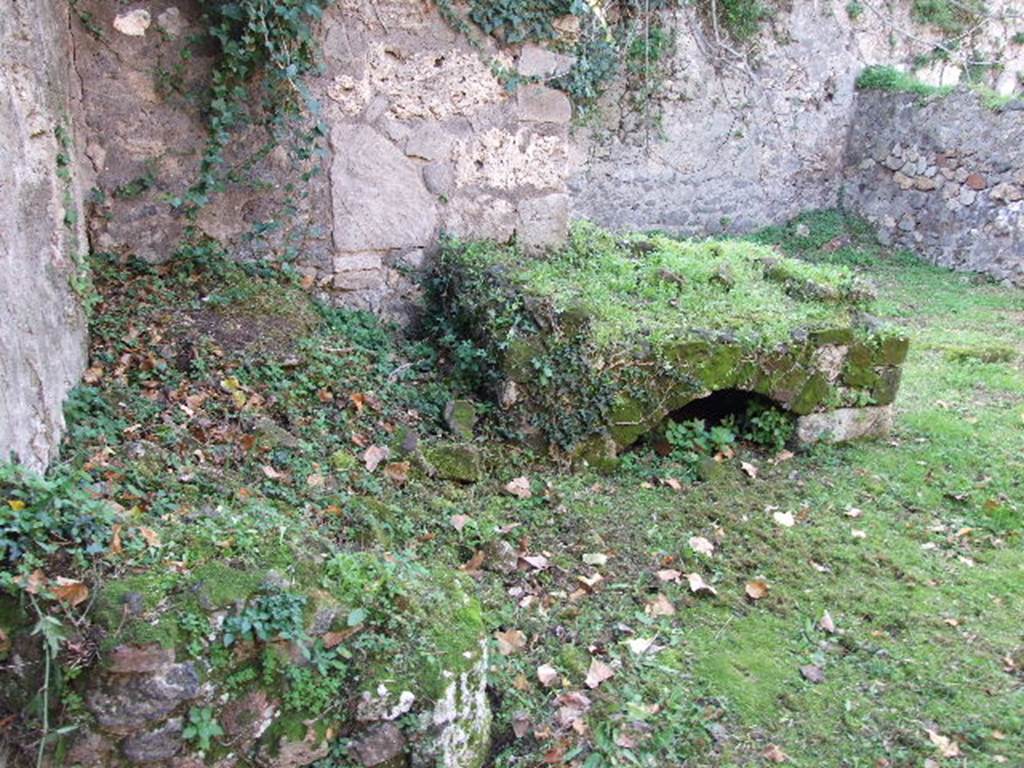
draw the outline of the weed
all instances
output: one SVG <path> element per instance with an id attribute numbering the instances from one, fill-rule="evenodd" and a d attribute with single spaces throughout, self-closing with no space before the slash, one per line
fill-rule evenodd
<path id="1" fill-rule="evenodd" d="M 192 707 L 188 714 L 188 720 L 182 732 L 183 738 L 195 744 L 200 750 L 205 751 L 210 749 L 213 739 L 223 735 L 224 731 L 215 719 L 213 709 L 209 707 Z"/>

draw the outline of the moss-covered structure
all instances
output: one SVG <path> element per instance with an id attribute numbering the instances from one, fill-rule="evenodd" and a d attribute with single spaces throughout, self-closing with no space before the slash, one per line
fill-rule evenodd
<path id="1" fill-rule="evenodd" d="M 514 417 L 523 436 L 592 462 L 603 461 L 657 427 L 675 411 L 715 392 L 732 390 L 764 396 L 797 417 L 836 409 L 888 406 L 895 397 L 909 340 L 869 315 L 873 291 L 846 268 L 816 265 L 784 257 L 770 247 L 737 240 L 680 241 L 661 235 L 615 235 L 580 222 L 566 248 L 542 258 L 525 258 L 513 246 L 448 241 L 439 262 L 438 297 L 458 334 L 486 350 L 491 366 L 486 373 L 502 408 Z"/>

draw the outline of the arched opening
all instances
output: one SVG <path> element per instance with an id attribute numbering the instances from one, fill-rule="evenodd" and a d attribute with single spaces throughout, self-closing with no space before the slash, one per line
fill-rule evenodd
<path id="1" fill-rule="evenodd" d="M 678 422 L 702 420 L 707 427 L 717 426 L 732 419 L 735 424 L 746 420 L 752 411 L 765 411 L 779 408 L 778 404 L 769 398 L 758 393 L 737 389 L 725 389 L 716 391 L 705 397 L 693 400 L 670 414 L 667 419 Z"/>

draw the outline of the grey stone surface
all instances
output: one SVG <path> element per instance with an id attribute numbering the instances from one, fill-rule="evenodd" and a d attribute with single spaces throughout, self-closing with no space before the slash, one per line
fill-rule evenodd
<path id="1" fill-rule="evenodd" d="M 534 251 L 556 246 L 564 242 L 568 231 L 569 211 L 569 196 L 562 193 L 554 193 L 538 198 L 531 198 L 520 201 L 518 208 L 518 219 L 516 233 L 518 243 L 527 251 Z"/>
<path id="2" fill-rule="evenodd" d="M 982 272 L 1003 281 L 1024 286 L 1024 112 L 989 109 L 977 94 L 963 89 L 945 97 L 923 102 L 912 94 L 864 92 L 859 95 L 849 132 L 842 188 L 843 207 L 872 221 L 879 229 L 883 242 L 911 249 L 935 264 L 959 270 Z"/>
<path id="3" fill-rule="evenodd" d="M 174 756 L 183 746 L 182 732 L 183 728 L 183 722 L 181 717 L 174 717 L 152 730 L 134 734 L 126 738 L 121 746 L 123 754 L 134 764 L 145 764 L 161 762 Z"/>
<path id="4" fill-rule="evenodd" d="M 797 441 L 804 446 L 820 442 L 839 443 L 862 439 L 887 437 L 892 430 L 894 417 L 892 404 L 878 407 L 843 408 L 821 413 L 816 413 L 800 416 L 797 421 Z"/>
<path id="5" fill-rule="evenodd" d="M 70 56 L 68 5 L 60 0 L 37 0 L 31 3 L 0 0 L 0 295 L 0 462 L 14 456 L 31 468 L 42 469 L 54 458 L 64 426 L 62 403 L 69 389 L 76 383 L 86 363 L 85 319 L 69 282 L 87 245 L 82 220 L 82 173 L 71 120 L 77 113 L 75 79 Z M 68 158 L 61 166 L 66 178 L 58 175 L 58 154 Z M 66 146 L 57 138 L 60 131 L 69 138 Z"/>

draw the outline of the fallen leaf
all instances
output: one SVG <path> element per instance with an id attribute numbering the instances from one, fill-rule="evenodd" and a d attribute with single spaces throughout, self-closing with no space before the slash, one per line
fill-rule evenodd
<path id="1" fill-rule="evenodd" d="M 384 466 L 384 476 L 395 483 L 402 484 L 407 482 L 410 470 L 410 462 L 392 462 Z"/>
<path id="2" fill-rule="evenodd" d="M 779 763 L 787 762 L 789 759 L 788 755 L 777 745 L 773 744 L 769 744 L 762 754 L 763 757 L 770 762 Z"/>
<path id="3" fill-rule="evenodd" d="M 596 658 L 592 658 L 591 663 L 586 676 L 585 683 L 591 689 L 597 688 L 601 684 L 615 675 L 615 671 L 613 667 L 606 663 Z"/>
<path id="4" fill-rule="evenodd" d="M 676 479 L 671 477 L 667 477 L 662 480 L 663 484 L 678 492 L 683 492 L 683 485 Z"/>
<path id="5" fill-rule="evenodd" d="M 381 463 L 390 457 L 390 452 L 388 448 L 375 445 L 370 445 L 364 452 L 362 458 L 366 468 L 370 473 L 374 472 Z"/>
<path id="6" fill-rule="evenodd" d="M 450 517 L 449 520 L 450 524 L 460 533 L 466 525 L 472 521 L 469 516 L 462 514 L 457 514 Z"/>
<path id="7" fill-rule="evenodd" d="M 265 465 L 261 468 L 263 473 L 268 479 L 275 480 L 280 480 L 286 478 L 287 475 L 277 470 L 271 465 Z"/>
<path id="8" fill-rule="evenodd" d="M 818 684 L 822 683 L 825 679 L 823 670 L 816 665 L 805 665 L 800 667 L 800 672 L 802 677 L 811 683 Z"/>
<path id="9" fill-rule="evenodd" d="M 548 558 L 542 555 L 521 555 L 521 559 L 531 567 L 536 570 L 546 570 L 550 565 Z"/>
<path id="10" fill-rule="evenodd" d="M 48 579 L 42 570 L 37 568 L 27 575 L 20 578 L 20 583 L 23 589 L 30 594 L 35 595 L 40 593 L 47 583 Z"/>
<path id="11" fill-rule="evenodd" d="M 795 455 L 792 451 L 784 450 L 775 456 L 774 462 L 779 463 L 784 462 L 793 458 Z"/>
<path id="12" fill-rule="evenodd" d="M 559 674 L 555 668 L 548 664 L 541 664 L 536 671 L 537 677 L 542 686 L 546 687 L 550 687 L 556 683 L 559 678 Z"/>
<path id="13" fill-rule="evenodd" d="M 504 656 L 508 656 L 516 652 L 521 650 L 525 647 L 527 638 L 524 633 L 516 629 L 512 629 L 503 632 L 499 631 L 494 634 L 497 641 L 499 653 Z"/>
<path id="14" fill-rule="evenodd" d="M 849 507 L 845 513 L 846 516 L 852 518 L 859 518 L 862 514 L 862 510 L 856 507 Z"/>
<path id="15" fill-rule="evenodd" d="M 112 527 L 112 536 L 109 551 L 110 555 L 118 555 L 123 552 L 123 548 L 121 535 L 122 527 L 122 523 L 115 523 Z"/>
<path id="16" fill-rule="evenodd" d="M 26 509 L 26 503 L 22 500 L 16 499 L 7 501 L 9 506 L 13 511 L 21 511 Z"/>
<path id="17" fill-rule="evenodd" d="M 772 516 L 774 521 L 779 525 L 785 527 L 790 528 L 795 525 L 795 519 L 792 513 L 786 512 L 774 512 Z"/>
<path id="18" fill-rule="evenodd" d="M 758 470 L 757 466 L 751 463 L 745 461 L 741 461 L 741 467 L 742 471 L 746 474 L 752 479 L 756 479 L 758 474 Z"/>
<path id="19" fill-rule="evenodd" d="M 522 476 L 514 479 L 507 483 L 504 487 L 505 492 L 521 500 L 531 499 L 532 495 L 529 478 Z"/>
<path id="20" fill-rule="evenodd" d="M 158 533 L 152 529 L 141 525 L 138 530 L 146 542 L 148 546 L 155 548 L 160 548 L 162 544 Z"/>
<path id="21" fill-rule="evenodd" d="M 518 712 L 513 715 L 512 724 L 513 734 L 518 738 L 522 738 L 528 734 L 532 728 L 532 724 L 528 715 L 524 712 Z"/>
<path id="22" fill-rule="evenodd" d="M 484 561 L 484 554 L 483 550 L 477 550 L 475 554 L 466 562 L 458 569 L 468 573 L 475 573 L 479 571 Z"/>
<path id="23" fill-rule="evenodd" d="M 690 591 L 696 594 L 704 594 L 717 595 L 717 590 L 706 583 L 700 575 L 696 573 L 689 573 L 687 576 Z"/>
<path id="24" fill-rule="evenodd" d="M 939 733 L 932 729 L 927 729 L 926 731 L 931 742 L 935 745 L 942 756 L 949 758 L 957 757 L 961 756 L 961 752 L 956 741 Z"/>
<path id="25" fill-rule="evenodd" d="M 656 575 L 659 580 L 665 582 L 672 582 L 679 583 L 683 574 L 680 571 L 673 569 L 663 569 L 656 572 Z"/>
<path id="26" fill-rule="evenodd" d="M 577 576 L 577 580 L 583 584 L 587 589 L 587 590 L 592 592 L 597 585 L 605 579 L 600 573 L 596 573 L 589 577 L 585 576 Z"/>
<path id="27" fill-rule="evenodd" d="M 85 371 L 83 375 L 83 381 L 88 384 L 95 384 L 103 378 L 104 370 L 101 366 L 92 366 Z"/>
<path id="28" fill-rule="evenodd" d="M 55 581 L 55 586 L 52 587 L 52 592 L 61 602 L 65 602 L 72 606 L 77 606 L 86 601 L 90 594 L 89 589 L 83 582 L 72 579 L 62 577 L 58 577 Z"/>
<path id="29" fill-rule="evenodd" d="M 582 556 L 583 563 L 593 566 L 603 566 L 607 563 L 608 555 L 601 553 L 587 553 Z"/>
<path id="30" fill-rule="evenodd" d="M 836 628 L 833 620 L 828 610 L 826 610 L 819 622 L 819 625 L 821 629 L 829 634 L 835 634 Z"/>
<path id="31" fill-rule="evenodd" d="M 757 601 L 767 596 L 770 590 L 768 583 L 762 580 L 753 580 L 747 582 L 745 586 L 745 594 L 752 600 Z"/>
<path id="32" fill-rule="evenodd" d="M 11 642 L 8 635 L 3 628 L 0 628 L 0 654 L 8 654 L 11 648 Z M 3 721 L 0 721 L 0 728 L 4 725 Z"/>
<path id="33" fill-rule="evenodd" d="M 689 539 L 688 543 L 690 548 L 697 553 L 709 556 L 713 554 L 715 548 L 713 543 L 706 538 L 698 536 L 694 536 Z"/>
<path id="34" fill-rule="evenodd" d="M 656 617 L 661 616 L 668 616 L 676 614 L 676 609 L 665 595 L 659 593 L 656 597 L 645 605 L 645 611 L 648 615 Z"/>
<path id="35" fill-rule="evenodd" d="M 563 728 L 573 727 L 591 707 L 591 701 L 584 693 L 575 691 L 563 694 L 557 697 L 554 702 L 560 707 L 556 714 L 556 722 Z"/>
<path id="36" fill-rule="evenodd" d="M 639 637 L 630 639 L 624 642 L 633 654 L 642 655 L 648 652 L 654 644 L 655 638 L 640 638 Z"/>
<path id="37" fill-rule="evenodd" d="M 858 539 L 865 539 L 867 535 L 866 532 L 860 529 L 851 529 L 851 537 Z"/>

